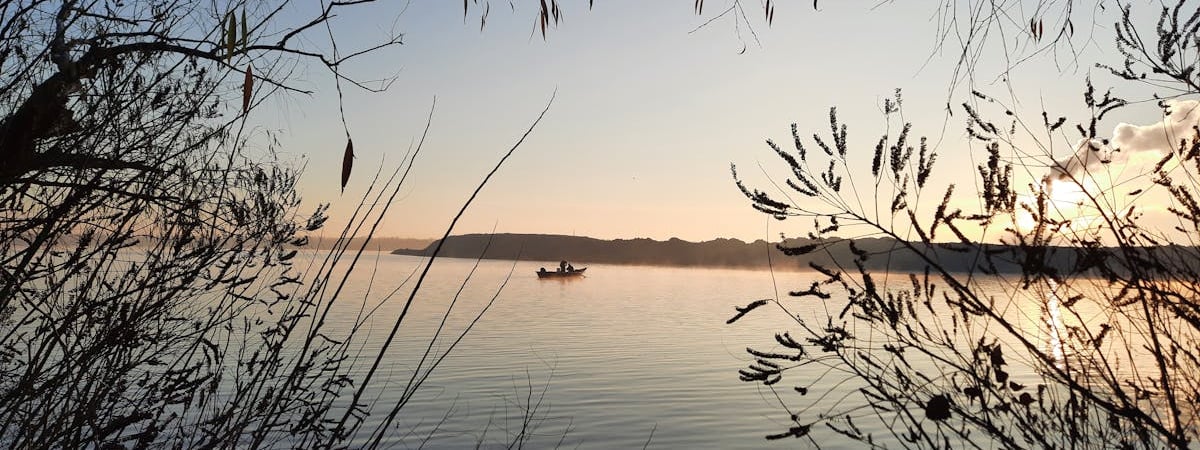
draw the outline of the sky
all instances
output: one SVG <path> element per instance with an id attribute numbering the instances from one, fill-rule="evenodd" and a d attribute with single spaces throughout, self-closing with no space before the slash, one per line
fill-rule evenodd
<path id="1" fill-rule="evenodd" d="M 382 39 L 393 29 L 404 34 L 404 43 L 347 65 L 344 73 L 362 80 L 396 76 L 386 93 L 370 93 L 344 85 L 345 118 L 355 143 L 355 170 L 344 193 L 338 188 L 344 139 L 331 77 L 316 67 L 303 68 L 297 79 L 317 92 L 310 96 L 292 94 L 270 101 L 257 117 L 262 127 L 276 131 L 284 153 L 304 159 L 307 169 L 299 184 L 307 208 L 330 202 L 330 232 L 345 222 L 377 168 L 393 169 L 420 137 L 436 97 L 427 139 L 397 200 L 377 236 L 440 237 L 463 202 L 554 96 L 545 118 L 484 189 L 453 232 L 457 234 L 482 232 L 566 234 L 601 238 L 774 239 L 781 233 L 798 236 L 812 229 L 810 220 L 777 221 L 753 210 L 730 178 L 730 163 L 736 163 L 750 186 L 770 190 L 772 178 L 780 183 L 789 172 L 764 142 L 769 137 L 790 147 L 790 125 L 797 122 L 802 136 L 828 133 L 829 107 L 836 106 L 850 136 L 852 177 L 869 177 L 869 161 L 875 142 L 888 130 L 881 105 L 898 87 L 904 91 L 904 119 L 913 123 L 915 135 L 929 136 L 940 154 L 932 183 L 936 192 L 923 200 L 922 211 L 934 207 L 950 182 L 969 194 L 985 151 L 966 138 L 961 103 L 971 97 L 968 89 L 948 92 L 958 55 L 953 43 L 938 51 L 938 2 L 822 2 L 818 11 L 805 2 L 779 3 L 771 27 L 762 22 L 758 2 L 745 2 L 757 42 L 744 23 L 725 18 L 700 27 L 725 4 L 711 0 L 704 15 L 693 14 L 693 2 L 598 0 L 589 12 L 584 1 L 563 1 L 564 20 L 543 37 L 533 32 L 537 1 L 494 1 L 482 32 L 477 9 L 464 21 L 462 4 L 448 1 L 392 1 L 348 12 L 331 23 L 343 53 Z M 1101 87 L 1113 79 L 1091 65 L 1095 59 L 1117 64 L 1105 25 L 1077 26 L 1078 63 L 1060 53 L 1044 53 L 1001 75 L 1004 62 L 985 57 L 971 88 L 1004 99 L 1015 113 L 1039 121 L 1042 108 L 1075 118 L 1086 112 L 1081 101 L 1084 78 L 1091 75 Z M 1046 162 L 1073 154 L 1076 144 L 1066 136 L 1047 139 L 1047 157 L 1019 169 L 1022 184 L 1046 175 Z M 1109 129 L 1119 122 L 1151 123 L 1163 116 L 1149 103 L 1115 115 Z M 993 39 L 1021 53 L 1030 49 L 1017 35 Z M 1076 23 L 1091 23 L 1093 11 L 1076 12 Z M 977 196 L 965 195 L 964 206 L 979 202 Z M 956 106 L 956 115 L 946 115 L 947 102 Z"/>

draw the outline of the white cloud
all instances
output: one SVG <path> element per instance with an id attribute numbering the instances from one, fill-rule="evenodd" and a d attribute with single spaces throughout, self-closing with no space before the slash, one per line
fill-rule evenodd
<path id="1" fill-rule="evenodd" d="M 1121 123 L 1114 128 L 1112 137 L 1106 142 L 1100 139 L 1080 139 L 1077 143 L 1075 153 L 1057 161 L 1043 180 L 1043 184 L 1048 188 L 1056 181 L 1083 180 L 1085 175 L 1093 172 L 1105 165 L 1130 162 L 1138 162 L 1150 159 L 1156 161 L 1167 153 L 1178 149 L 1181 140 L 1192 138 L 1196 133 L 1196 128 L 1200 122 L 1200 101 L 1192 100 L 1171 100 L 1163 103 L 1164 118 L 1156 123 L 1141 126 Z"/>

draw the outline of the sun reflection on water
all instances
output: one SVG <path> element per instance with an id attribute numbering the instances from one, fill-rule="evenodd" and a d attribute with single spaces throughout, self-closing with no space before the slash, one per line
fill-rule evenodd
<path id="1" fill-rule="evenodd" d="M 1047 292 L 1046 297 L 1046 313 L 1045 321 L 1049 331 L 1048 349 L 1055 362 L 1055 366 L 1061 369 L 1064 368 L 1064 356 L 1062 342 L 1062 332 L 1064 326 L 1060 309 L 1061 301 L 1057 293 L 1059 286 L 1053 279 L 1047 279 L 1050 288 Z"/>

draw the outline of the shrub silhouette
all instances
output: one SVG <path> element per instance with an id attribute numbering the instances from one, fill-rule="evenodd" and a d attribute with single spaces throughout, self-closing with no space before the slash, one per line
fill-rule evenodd
<path id="1" fill-rule="evenodd" d="M 895 135 L 885 134 L 875 146 L 869 172 L 847 159 L 846 128 L 831 109 L 829 134 L 813 135 L 814 148 L 792 127 L 794 150 L 766 141 L 781 160 L 788 178 L 777 194 L 753 189 L 733 170 L 735 182 L 756 210 L 783 220 L 797 217 L 816 222 L 810 238 L 820 239 L 837 232 L 893 239 L 893 249 L 864 251 L 848 238 L 853 254 L 814 268 L 818 280 L 789 298 L 760 300 L 738 309 L 730 322 L 778 308 L 794 322 L 790 330 L 776 334 L 775 348 L 747 348 L 753 362 L 741 372 L 741 380 L 764 385 L 790 414 L 791 423 L 768 439 L 812 437 L 818 432 L 831 432 L 871 446 L 1045 448 L 1186 448 L 1198 438 L 1197 403 L 1200 399 L 1200 307 L 1195 296 L 1200 280 L 1196 242 L 1200 139 L 1191 101 L 1162 102 L 1167 118 L 1153 129 L 1166 145 L 1155 150 L 1160 158 L 1144 176 L 1117 179 L 1135 147 L 1118 148 L 1119 134 L 1141 130 L 1122 124 L 1111 138 L 1097 130 L 1106 115 L 1129 103 L 1111 94 L 1098 92 L 1089 80 L 1082 95 L 1089 116 L 1072 129 L 1048 112 L 1033 123 L 1020 119 L 1002 101 L 977 91 L 960 108 L 970 143 L 983 147 L 985 159 L 976 168 L 974 202 L 955 202 L 967 190 L 953 184 L 928 194 L 938 176 L 937 155 L 902 121 L 900 92 L 882 108 Z M 1127 83 L 1151 79 L 1163 92 L 1196 94 L 1194 41 L 1200 15 L 1185 1 L 1163 9 L 1152 40 L 1141 35 L 1127 6 L 1116 25 L 1117 47 L 1125 61 L 1109 71 Z M 1033 169 L 1013 162 L 1035 159 L 1049 169 L 1039 183 L 1019 187 L 1015 172 Z M 869 264 L 898 254 L 923 261 L 919 269 L 877 270 Z M 1144 204 L 1162 200 L 1170 220 L 1153 220 L 1142 213 Z M 824 246 L 782 246 L 788 254 L 821 253 Z M 1066 158 L 1054 159 L 1054 140 L 1073 142 Z M 1079 198 L 1066 202 L 1055 190 L 1076 190 Z M 952 252 L 974 256 L 968 262 L 943 258 Z M 1019 275 L 1006 274 L 996 267 L 1020 265 Z"/>

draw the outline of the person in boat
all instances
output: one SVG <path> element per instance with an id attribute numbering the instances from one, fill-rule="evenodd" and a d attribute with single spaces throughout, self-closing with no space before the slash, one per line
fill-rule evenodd
<path id="1" fill-rule="evenodd" d="M 575 270 L 573 266 L 574 265 L 568 264 L 567 267 L 566 271 L 569 272 L 574 272 Z"/>
<path id="2" fill-rule="evenodd" d="M 541 267 L 539 271 L 539 273 L 543 274 L 547 273 L 547 271 L 545 267 Z"/>
<path id="3" fill-rule="evenodd" d="M 557 272 L 561 273 L 566 271 L 567 262 L 564 260 L 559 262 L 561 263 L 560 264 L 557 270 Z"/>

